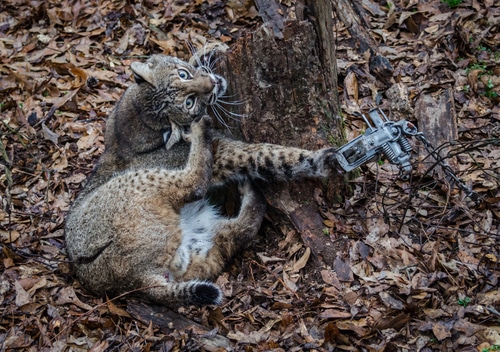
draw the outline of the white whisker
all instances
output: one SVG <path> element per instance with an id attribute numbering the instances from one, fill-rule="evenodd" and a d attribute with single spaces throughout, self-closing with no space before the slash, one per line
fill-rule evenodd
<path id="1" fill-rule="evenodd" d="M 196 61 L 198 61 L 198 57 L 196 55 L 196 49 L 193 43 L 187 40 L 185 41 L 187 46 L 188 46 L 188 48 L 191 53 L 191 55 L 195 57 Z"/>
<path id="2" fill-rule="evenodd" d="M 212 59 L 214 54 L 214 50 L 210 51 L 206 61 L 207 61 L 207 62 L 210 66 L 211 67 L 213 68 L 214 67 L 214 63 L 212 63 Z M 205 56 L 206 58 L 206 53 Z"/>
<path id="3" fill-rule="evenodd" d="M 210 109 L 213 113 L 211 114 L 222 127 L 232 134 L 231 130 L 234 129 L 227 123 L 231 121 L 241 122 L 241 119 L 249 115 L 246 114 L 241 114 L 231 111 L 231 107 L 241 106 L 249 101 L 247 100 L 234 100 L 238 94 L 230 95 L 226 93 L 226 83 L 224 83 L 224 91 L 220 91 L 221 96 L 213 97 L 215 101 L 209 105 Z M 215 74 L 218 68 L 217 65 L 221 61 L 222 57 L 218 55 L 217 50 L 209 50 L 209 47 L 206 42 L 197 50 L 195 50 L 195 45 L 191 42 L 187 42 L 187 45 L 192 53 L 193 58 L 192 58 L 191 62 L 195 62 L 196 66 L 210 74 Z"/>
<path id="4" fill-rule="evenodd" d="M 216 68 L 216 64 L 221 60 L 220 56 L 218 57 L 212 58 L 213 54 L 213 52 L 211 52 L 208 60 L 209 60 L 208 62 L 212 70 L 214 70 Z"/>
<path id="5" fill-rule="evenodd" d="M 250 100 L 248 99 L 236 101 L 224 101 L 220 99 L 218 99 L 217 102 L 221 103 L 221 104 L 237 106 L 238 105 L 242 105 L 248 102 Z"/>
<path id="6" fill-rule="evenodd" d="M 192 42 L 191 42 L 187 40 L 186 39 L 186 43 L 191 53 L 191 55 L 194 55 L 196 52 L 195 48 Z"/>
<path id="7" fill-rule="evenodd" d="M 219 123 L 229 131 L 231 130 L 231 128 L 224 120 L 218 111 L 215 106 L 211 106 L 213 112 L 217 119 Z"/>
<path id="8" fill-rule="evenodd" d="M 231 99 L 238 96 L 238 94 L 234 93 L 236 94 L 228 95 L 225 94 L 219 97 L 220 98 L 226 99 L 225 98 Z"/>
<path id="9" fill-rule="evenodd" d="M 221 104 L 217 103 L 214 105 L 223 112 L 229 117 L 237 121 L 239 121 L 239 118 L 243 118 L 248 116 L 248 114 L 239 114 L 231 111 L 222 106 Z"/>

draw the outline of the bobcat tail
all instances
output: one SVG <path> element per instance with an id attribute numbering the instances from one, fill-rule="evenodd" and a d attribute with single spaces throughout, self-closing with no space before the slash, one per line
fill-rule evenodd
<path id="1" fill-rule="evenodd" d="M 212 283 L 207 281 L 203 281 L 193 280 L 194 281 L 180 282 L 169 282 L 165 285 L 151 288 L 146 291 L 147 296 L 152 300 L 159 304 L 166 305 L 196 305 L 200 306 L 207 305 L 218 305 L 222 303 L 223 295 L 219 287 Z"/>

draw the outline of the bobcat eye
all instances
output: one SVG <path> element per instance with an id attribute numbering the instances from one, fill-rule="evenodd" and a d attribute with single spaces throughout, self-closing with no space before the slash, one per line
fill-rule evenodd
<path id="1" fill-rule="evenodd" d="M 178 72 L 179 77 L 184 80 L 187 80 L 192 78 L 191 74 L 186 70 L 184 69 L 179 69 Z"/>
<path id="2" fill-rule="evenodd" d="M 194 106 L 196 103 L 196 97 L 194 96 L 190 96 L 186 98 L 185 103 L 186 108 L 189 110 L 194 107 Z"/>

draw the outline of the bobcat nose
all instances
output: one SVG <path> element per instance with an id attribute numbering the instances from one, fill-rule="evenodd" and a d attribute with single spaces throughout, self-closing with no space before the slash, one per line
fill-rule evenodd
<path id="1" fill-rule="evenodd" d="M 197 85 L 198 89 L 198 93 L 207 95 L 211 93 L 217 85 L 217 81 L 214 75 L 207 73 L 203 72 L 200 78 L 202 79 L 197 80 Z"/>
<path id="2" fill-rule="evenodd" d="M 226 90 L 226 84 L 225 80 L 221 77 L 212 73 L 204 71 L 198 71 L 197 75 L 195 76 L 193 80 L 189 82 L 192 92 L 198 95 L 210 105 L 214 104 L 220 96 L 224 94 Z"/>

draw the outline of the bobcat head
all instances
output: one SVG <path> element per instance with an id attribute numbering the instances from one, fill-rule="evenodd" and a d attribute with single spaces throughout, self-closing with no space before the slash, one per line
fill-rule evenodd
<path id="1" fill-rule="evenodd" d="M 207 106 L 215 104 L 221 96 L 225 93 L 227 86 L 226 80 L 222 77 L 213 73 L 208 66 L 201 66 L 197 67 L 174 57 L 159 55 L 153 55 L 146 63 L 134 62 L 130 65 L 141 91 L 141 97 L 140 101 L 142 113 L 141 119 L 146 126 L 155 129 L 162 129 L 169 124 L 171 128 L 166 130 L 164 137 L 165 144 L 168 150 L 181 139 L 183 126 L 189 126 L 196 117 L 206 113 Z"/>

